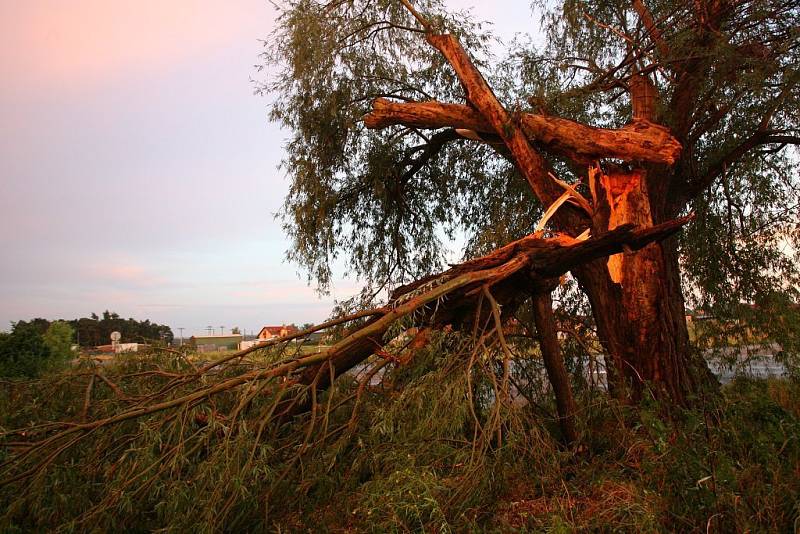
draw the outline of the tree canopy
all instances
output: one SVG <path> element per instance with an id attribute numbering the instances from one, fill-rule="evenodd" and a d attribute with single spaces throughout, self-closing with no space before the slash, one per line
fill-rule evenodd
<path id="1" fill-rule="evenodd" d="M 99 317 L 95 312 L 89 316 L 65 321 L 75 333 L 74 342 L 83 347 L 88 347 L 108 344 L 110 340 L 110 334 L 115 331 L 120 331 L 123 342 L 144 342 L 163 341 L 169 344 L 174 337 L 170 327 L 151 322 L 149 319 L 139 320 L 132 318 L 125 319 L 121 317 L 117 313 L 106 310 Z M 29 321 L 20 321 L 15 324 L 22 325 L 29 324 L 33 326 L 42 334 L 53 324 L 59 323 L 40 318 L 36 318 Z"/>
<path id="2" fill-rule="evenodd" d="M 685 292 L 689 304 L 731 314 L 740 302 L 772 303 L 774 292 L 787 292 L 797 300 L 798 264 L 787 244 L 798 250 L 800 191 L 796 145 L 800 139 L 798 70 L 800 11 L 794 2 L 782 0 L 731 2 L 585 2 L 543 3 L 535 7 L 543 22 L 539 33 L 518 35 L 512 43 L 496 43 L 488 26 L 474 21 L 467 13 L 449 13 L 445 2 L 427 0 L 414 5 L 432 24 L 457 36 L 506 108 L 516 113 L 531 112 L 577 120 L 591 126 L 620 128 L 631 120 L 631 83 L 643 74 L 659 90 L 652 120 L 667 127 L 683 147 L 677 160 L 658 180 L 662 200 L 652 206 L 657 221 L 694 211 L 698 217 L 681 238 L 680 254 Z M 531 233 L 542 209 L 523 178 L 495 143 L 473 143 L 450 128 L 424 130 L 403 125 L 370 131 L 362 120 L 378 97 L 401 102 L 427 101 L 464 102 L 463 88 L 439 53 L 425 42 L 419 25 L 399 1 L 287 1 L 264 56 L 264 65 L 278 73 L 263 89 L 276 97 L 271 116 L 292 132 L 283 167 L 293 182 L 282 212 L 285 227 L 294 242 L 289 254 L 324 289 L 330 282 L 332 260 L 344 254 L 350 269 L 372 289 L 400 284 L 442 267 L 446 240 L 465 235 L 467 257 Z M 544 155 L 559 177 L 586 192 L 586 167 L 548 151 Z"/>
<path id="3" fill-rule="evenodd" d="M 11 333 L 0 333 L 0 377 L 38 377 L 43 371 L 56 369 L 72 357 L 73 330 L 65 321 L 54 321 L 46 326 L 40 321 L 34 321 L 28 322 L 20 321 L 13 324 Z"/>

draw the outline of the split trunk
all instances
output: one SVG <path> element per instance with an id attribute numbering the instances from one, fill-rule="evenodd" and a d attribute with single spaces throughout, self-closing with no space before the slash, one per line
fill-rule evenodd
<path id="1" fill-rule="evenodd" d="M 606 353 L 609 388 L 617 398 L 638 401 L 645 395 L 668 399 L 679 405 L 688 405 L 704 386 L 713 385 L 714 381 L 702 359 L 693 358 L 690 346 L 678 263 L 677 240 L 673 238 L 653 243 L 637 251 L 629 250 L 611 257 L 606 261 L 598 260 L 575 269 L 576 277 L 589 298 L 600 341 Z M 592 221 L 595 233 L 612 229 L 621 224 L 631 223 L 645 227 L 660 223 L 671 209 L 658 180 L 658 165 L 647 169 L 623 170 L 616 167 L 604 172 L 597 169 L 590 171 L 597 206 Z"/>
<path id="2" fill-rule="evenodd" d="M 594 128 L 572 121 L 549 116 L 510 113 L 504 108 L 455 36 L 432 34 L 427 26 L 426 40 L 443 55 L 458 76 L 469 106 L 438 103 L 393 103 L 379 98 L 363 121 L 368 128 L 380 128 L 394 124 L 433 129 L 448 127 L 469 138 L 487 141 L 487 135 L 502 142 L 503 154 L 511 160 L 544 206 L 554 205 L 569 186 L 557 180 L 542 151 L 571 159 L 575 166 L 587 165 L 587 161 L 605 160 L 605 169 L 595 165 L 588 171 L 592 202 L 570 190 L 581 210 L 561 209 L 554 219 L 560 230 L 576 236 L 588 227 L 596 237 L 627 223 L 646 229 L 675 215 L 678 210 L 666 199 L 671 169 L 682 147 L 667 129 L 652 122 L 656 91 L 643 76 L 629 87 L 634 105 L 633 122 L 624 128 L 615 130 Z M 637 401 L 647 392 L 684 406 L 709 378 L 705 364 L 691 360 L 675 241 L 650 244 L 639 252 L 629 251 L 573 269 L 591 304 L 601 342 L 607 354 L 609 387 L 617 397 Z M 611 160 L 625 160 L 627 167 L 617 167 Z"/>

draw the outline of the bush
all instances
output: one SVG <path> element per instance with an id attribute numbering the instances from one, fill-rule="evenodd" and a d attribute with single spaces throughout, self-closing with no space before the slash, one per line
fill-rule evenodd
<path id="1" fill-rule="evenodd" d="M 46 370 L 57 366 L 67 360 L 71 354 L 72 330 L 70 326 L 63 322 L 58 321 L 51 324 L 43 336 L 35 324 L 31 323 L 20 322 L 13 324 L 11 333 L 0 333 L 0 376 L 5 377 L 35 378 L 39 376 Z"/>
<path id="2" fill-rule="evenodd" d="M 467 381 L 462 362 L 438 345 L 392 375 L 394 385 L 363 389 L 360 400 L 354 399 L 355 378 L 318 396 L 319 418 L 312 428 L 309 414 L 273 428 L 260 425 L 274 398 L 267 389 L 245 388 L 249 406 L 232 390 L 178 411 L 156 413 L 85 433 L 72 448 L 62 450 L 35 478 L 9 483 L 9 476 L 38 464 L 32 462 L 0 473 L 0 532 L 54 531 L 131 531 L 210 532 L 215 531 L 366 532 L 791 532 L 800 522 L 800 401 L 800 383 L 790 380 L 736 380 L 704 404 L 663 421 L 658 403 L 626 407 L 588 391 L 579 397 L 581 442 L 568 449 L 548 430 L 545 415 L 553 405 L 511 407 L 502 417 L 502 443 L 492 431 L 485 442 L 475 435 L 476 421 L 487 427 L 493 415 L 491 404 L 469 403 L 481 393 L 481 383 Z M 176 395 L 196 390 L 197 385 L 174 380 L 194 371 L 192 364 L 166 351 L 133 355 L 98 368 L 88 361 L 33 383 L 17 382 L 0 389 L 0 430 L 19 428 L 29 433 L 44 422 L 102 420 L 152 392 L 184 387 Z M 0 463 L 20 457 L 17 434 L 0 434 Z M 252 367 L 219 368 L 220 381 Z M 227 414 L 238 405 L 239 426 Z"/>
<path id="3" fill-rule="evenodd" d="M 50 356 L 54 361 L 53 363 L 65 361 L 72 357 L 73 329 L 69 324 L 64 321 L 54 321 L 49 326 L 43 336 L 44 343 L 50 351 Z"/>

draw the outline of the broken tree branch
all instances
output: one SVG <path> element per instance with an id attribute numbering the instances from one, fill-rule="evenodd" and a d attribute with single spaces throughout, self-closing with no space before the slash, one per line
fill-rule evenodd
<path id="1" fill-rule="evenodd" d="M 548 205 L 554 202 L 561 194 L 561 190 L 551 179 L 548 163 L 531 145 L 526 135 L 520 127 L 518 122 L 501 104 L 456 37 L 450 34 L 436 35 L 428 34 L 426 37 L 429 43 L 441 53 L 453 68 L 466 92 L 467 99 L 500 137 L 510 152 L 518 168 L 540 201 Z"/>
<path id="2" fill-rule="evenodd" d="M 386 344 L 384 336 L 398 320 L 410 318 L 412 326 L 443 328 L 447 326 L 471 328 L 470 320 L 481 321 L 490 318 L 476 305 L 490 288 L 496 303 L 493 309 L 508 305 L 513 307 L 526 288 L 559 275 L 584 262 L 621 251 L 623 247 L 640 248 L 651 242 L 668 237 L 688 221 L 689 217 L 638 230 L 632 225 L 623 225 L 601 236 L 582 241 L 564 236 L 546 239 L 532 234 L 488 255 L 456 266 L 442 273 L 398 290 L 385 308 L 363 312 L 372 319 L 324 352 L 282 360 L 232 376 L 225 376 L 170 398 L 158 393 L 141 403 L 93 421 L 55 423 L 30 434 L 30 446 L 0 464 L 0 487 L 40 474 L 64 451 L 101 428 L 171 410 L 183 413 L 226 392 L 237 390 L 243 396 L 237 406 L 246 407 L 256 393 L 267 390 L 265 383 L 271 381 L 279 393 L 288 387 L 298 386 L 300 392 L 311 392 L 306 399 L 295 393 L 287 406 L 279 394 L 268 414 L 269 421 L 285 421 L 293 415 L 309 412 L 320 392 L 329 387 L 335 379 L 365 360 Z M 203 375 L 203 368 L 186 374 L 185 386 Z M 21 430 L 11 430 L 1 435 L 23 435 Z M 97 378 L 107 381 L 99 372 Z M 341 322 L 354 316 L 331 322 Z"/>
<path id="3" fill-rule="evenodd" d="M 520 113 L 520 121 L 523 129 L 528 138 L 546 151 L 582 163 L 604 158 L 614 158 L 631 161 L 674 164 L 681 152 L 681 146 L 666 127 L 644 120 L 635 121 L 619 129 L 607 129 L 590 126 L 564 118 L 538 114 Z M 475 131 L 489 136 L 498 135 L 498 131 L 474 109 L 466 105 L 436 102 L 396 102 L 381 97 L 373 101 L 373 110 L 363 118 L 366 128 L 380 129 L 394 125 L 401 125 L 423 129 L 452 128 Z"/>

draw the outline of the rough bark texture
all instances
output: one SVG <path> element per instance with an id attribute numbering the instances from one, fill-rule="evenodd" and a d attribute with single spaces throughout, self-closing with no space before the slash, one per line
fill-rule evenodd
<path id="1" fill-rule="evenodd" d="M 606 352 L 609 387 L 613 395 L 621 400 L 639 400 L 649 387 L 653 396 L 670 398 L 678 404 L 686 404 L 701 384 L 697 379 L 709 377 L 703 371 L 703 362 L 695 362 L 690 358 L 683 302 L 677 274 L 677 262 L 669 262 L 674 253 L 670 244 L 662 243 L 647 251 L 641 251 L 644 257 L 638 258 L 631 254 L 632 265 L 644 265 L 651 278 L 643 285 L 620 285 L 613 281 L 604 262 L 596 261 L 577 269 L 575 274 L 590 302 L 597 327 L 599 339 Z"/>
<path id="2" fill-rule="evenodd" d="M 627 251 L 610 257 L 604 270 L 597 261 L 578 269 L 576 274 L 590 300 L 601 341 L 609 356 L 609 382 L 613 392 L 620 398 L 640 399 L 648 387 L 656 398 L 666 396 L 679 404 L 686 404 L 700 385 L 698 378 L 698 362 L 691 361 L 675 241 L 669 241 L 650 244 L 639 251 Z M 623 170 L 609 165 L 609 170 L 591 169 L 590 176 L 599 202 L 592 222 L 596 232 L 622 224 L 634 224 L 645 227 L 653 224 L 654 217 L 664 211 L 656 182 L 646 169 Z"/>

